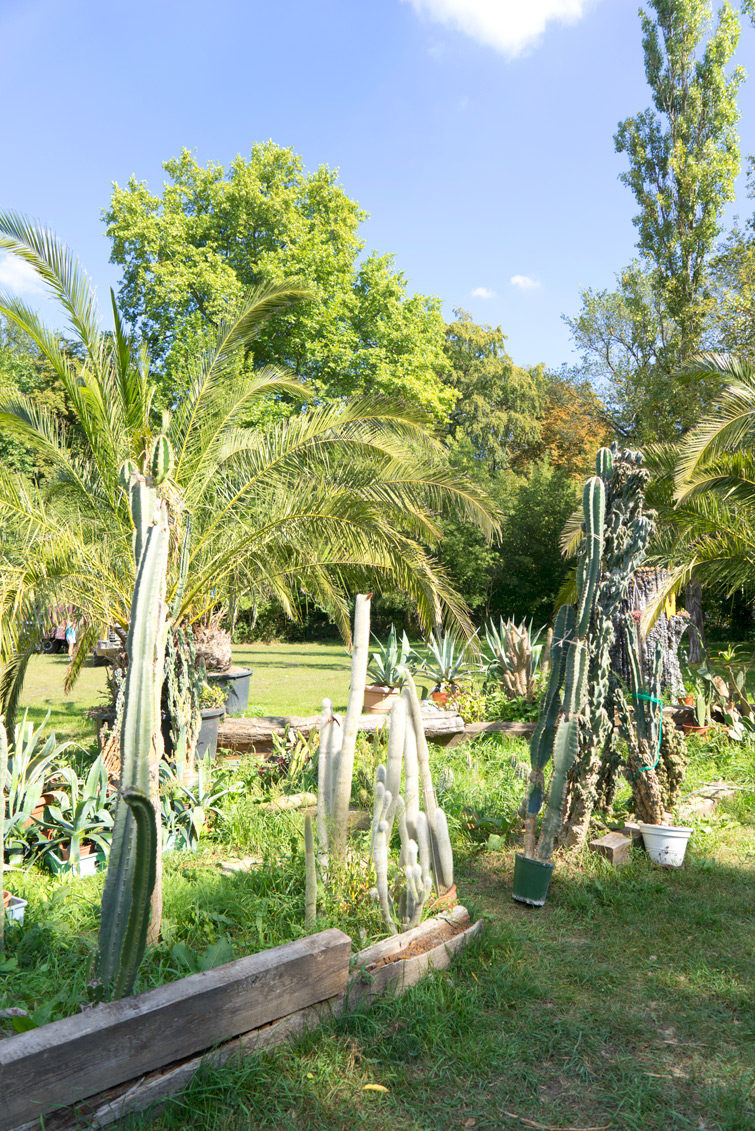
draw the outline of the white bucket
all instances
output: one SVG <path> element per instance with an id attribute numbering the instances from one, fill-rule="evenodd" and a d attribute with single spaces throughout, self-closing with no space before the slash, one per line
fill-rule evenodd
<path id="1" fill-rule="evenodd" d="M 6 915 L 8 920 L 17 922 L 21 926 L 24 921 L 24 912 L 28 901 L 24 900 L 19 897 L 12 896 L 6 908 Z"/>
<path id="2" fill-rule="evenodd" d="M 663 866 L 677 868 L 682 866 L 688 841 L 693 832 L 693 828 L 655 825 L 651 825 L 639 823 L 639 827 L 642 833 L 645 849 L 653 862 Z"/>

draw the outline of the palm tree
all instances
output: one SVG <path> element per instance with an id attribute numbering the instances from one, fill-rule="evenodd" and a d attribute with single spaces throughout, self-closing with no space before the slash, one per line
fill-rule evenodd
<path id="1" fill-rule="evenodd" d="M 443 446 L 428 432 L 423 416 L 411 407 L 373 397 L 307 406 L 307 388 L 277 368 L 246 369 L 241 361 L 265 320 L 309 294 L 294 284 L 264 285 L 251 292 L 219 329 L 215 343 L 191 360 L 188 379 L 161 420 L 145 360 L 128 337 L 111 291 L 113 331 L 103 333 L 91 284 L 69 250 L 51 233 L 12 213 L 0 213 L 0 247 L 25 259 L 58 300 L 77 346 L 74 356 L 26 303 L 0 292 L 0 311 L 30 336 L 53 367 L 66 395 L 74 425 L 66 430 L 56 415 L 19 393 L 0 399 L 0 426 L 32 447 L 51 470 L 39 484 L 0 470 L 0 529 L 7 532 L 0 582 L 0 654 L 6 662 L 4 693 L 14 699 L 23 677 L 25 628 L 43 608 L 62 599 L 86 611 L 91 636 L 100 625 L 127 626 L 133 581 L 132 524 L 119 470 L 130 460 L 141 466 L 156 434 L 166 432 L 175 452 L 175 467 L 167 489 L 173 517 L 170 598 L 176 595 L 178 555 L 188 517 L 192 523 L 189 577 L 175 620 L 195 621 L 233 589 L 248 594 L 272 593 L 293 617 L 303 594 L 326 606 L 349 639 L 348 596 L 359 587 L 398 587 L 410 593 L 427 628 L 444 619 L 468 636 L 472 630 L 463 602 L 426 549 L 440 538 L 439 517 L 449 510 L 476 524 L 489 538 L 499 529 L 494 507 L 479 489 L 450 469 Z M 249 411 L 265 399 L 285 395 L 298 397 L 303 407 L 265 431 L 246 426 Z"/>
<path id="2" fill-rule="evenodd" d="M 647 501 L 659 511 L 659 526 L 648 557 L 648 563 L 666 565 L 671 571 L 669 579 L 648 613 L 648 624 L 668 596 L 692 581 L 726 594 L 741 588 L 755 592 L 755 368 L 737 358 L 713 353 L 698 354 L 680 377 L 712 377 L 729 382 L 720 395 L 717 410 L 690 432 L 678 447 L 659 444 L 646 449 L 646 461 L 654 475 Z"/>

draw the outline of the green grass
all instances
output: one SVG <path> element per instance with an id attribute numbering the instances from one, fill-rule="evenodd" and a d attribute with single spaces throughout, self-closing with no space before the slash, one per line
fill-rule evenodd
<path id="1" fill-rule="evenodd" d="M 514 768 L 526 755 L 526 744 L 490 738 L 448 752 L 435 748 L 431 754 L 456 843 L 458 895 L 474 914 L 486 918 L 485 935 L 446 972 L 434 974 L 400 999 L 386 998 L 287 1047 L 202 1073 L 151 1122 L 132 1118 L 127 1126 L 160 1131 L 246 1131 L 249 1126 L 318 1131 L 430 1131 L 609 1127 L 618 1131 L 752 1131 L 755 1127 L 755 1005 L 752 930 L 755 913 L 755 788 L 752 751 L 719 741 L 693 743 L 688 785 L 721 777 L 743 787 L 731 803 L 723 803 L 712 818 L 696 820 L 684 869 L 667 873 L 636 850 L 629 865 L 618 871 L 588 852 L 560 856 L 546 906 L 538 911 L 518 905 L 509 898 L 518 833 L 516 812 L 524 787 Z M 178 941 L 198 954 L 230 957 L 303 935 L 303 870 L 300 816 L 262 812 L 253 759 L 235 771 L 245 786 L 200 854 L 169 857 L 165 885 L 165 939 L 149 956 L 139 976 L 142 989 L 191 969 Z M 33 871 L 10 874 L 14 888 L 32 897 L 28 929 L 8 934 L 11 965 L 0 982 L 0 1007 L 18 1003 L 36 1009 L 40 1021 L 77 1010 L 94 950 L 101 877 L 60 884 Z M 377 913 L 365 896 L 371 877 L 357 863 L 341 879 L 336 896 L 321 904 L 320 926 L 337 925 L 351 934 L 356 949 L 381 933 Z M 252 872 L 226 876 L 216 866 L 223 855 L 254 853 L 261 863 Z M 370 741 L 360 742 L 360 773 L 369 775 L 376 753 Z M 502 850 L 487 849 L 490 833 L 501 836 Z M 381 1084 L 387 1092 L 363 1091 L 368 1083 Z"/>
<path id="2" fill-rule="evenodd" d="M 94 723 L 83 713 L 86 709 L 103 704 L 106 689 L 105 668 L 92 666 L 91 658 L 83 667 L 76 685 L 71 694 L 66 695 L 63 689 L 68 663 L 68 655 L 59 654 L 51 656 L 39 655 L 32 657 L 27 673 L 20 705 L 22 711 L 28 708 L 28 717 L 37 725 L 41 724 L 49 712 L 49 728 L 54 730 L 60 740 L 71 740 L 88 744 L 94 739 Z"/>

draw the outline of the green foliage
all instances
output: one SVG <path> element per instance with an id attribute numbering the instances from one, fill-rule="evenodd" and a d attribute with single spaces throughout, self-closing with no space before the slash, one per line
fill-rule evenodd
<path id="1" fill-rule="evenodd" d="M 126 318 L 144 338 L 152 358 L 160 365 L 166 396 L 187 381 L 187 359 L 215 335 L 228 310 L 259 284 L 296 278 L 308 288 L 312 300 L 272 319 L 254 345 L 255 365 L 283 364 L 321 396 L 335 398 L 369 391 L 398 396 L 442 419 L 454 400 L 453 392 L 436 377 L 448 370 L 443 351 L 444 326 L 438 300 L 406 295 L 406 281 L 388 256 L 372 253 L 360 260 L 364 245 L 357 230 L 366 215 L 338 184 L 336 173 L 323 166 L 308 174 L 294 151 L 269 143 L 255 144 L 248 159 L 238 155 L 227 169 L 214 162 L 203 168 L 187 149 L 164 165 L 169 180 L 160 196 L 150 193 L 145 183 L 131 178 L 125 187 L 115 186 L 105 219 L 112 244 L 111 261 L 123 268 L 120 299 Z M 273 414 L 253 421 L 265 424 L 276 418 Z"/>
<path id="2" fill-rule="evenodd" d="M 379 650 L 372 652 L 367 671 L 368 675 L 376 685 L 387 687 L 391 689 L 402 688 L 405 682 L 406 671 L 415 672 L 420 658 L 410 644 L 405 631 L 402 634 L 401 645 L 399 649 L 395 626 L 391 625 L 387 643 L 383 646 L 373 632 L 372 636 Z"/>
<path id="3" fill-rule="evenodd" d="M 42 735 L 46 720 L 36 730 L 25 712 L 23 719 L 16 727 L 8 758 L 5 800 L 6 805 L 5 824 L 5 853 L 10 864 L 18 864 L 31 852 L 40 836 L 32 820 L 32 811 L 42 803 L 43 795 L 52 793 L 57 797 L 53 787 L 61 783 L 61 755 L 72 746 L 71 742 L 58 743 L 53 732 L 42 744 Z"/>
<path id="4" fill-rule="evenodd" d="M 54 870 L 70 871 L 74 875 L 80 874 L 81 850 L 85 839 L 97 848 L 99 856 L 106 857 L 110 848 L 113 823 L 108 796 L 108 780 L 107 769 L 99 756 L 92 763 L 85 777 L 81 780 L 73 767 L 64 767 L 58 771 L 61 781 L 69 787 L 66 791 L 56 790 L 51 801 L 46 804 L 38 825 L 47 832 L 39 844 L 41 855 Z"/>
<path id="5" fill-rule="evenodd" d="M 468 675 L 471 669 L 466 657 L 471 641 L 461 646 L 449 634 L 439 639 L 432 632 L 426 646 L 430 652 L 422 662 L 422 669 L 435 683 L 435 690 L 441 691 L 454 688 L 458 681 Z"/>
<path id="6" fill-rule="evenodd" d="M 515 366 L 505 349 L 505 338 L 500 327 L 476 324 L 467 312 L 456 309 L 456 320 L 446 326 L 446 355 L 451 368 L 446 380 L 457 391 L 457 398 L 450 414 L 449 433 L 458 444 L 467 441 L 476 464 L 493 472 L 509 465 L 523 447 L 538 439 L 540 435 L 538 416 L 543 403 L 541 369 L 526 370 Z"/>

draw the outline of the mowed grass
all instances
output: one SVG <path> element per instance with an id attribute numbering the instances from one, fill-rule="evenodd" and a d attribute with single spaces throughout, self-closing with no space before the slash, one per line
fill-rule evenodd
<path id="1" fill-rule="evenodd" d="M 245 1131 L 248 1127 L 334 1131 L 498 1131 L 502 1129 L 649 1131 L 751 1131 L 755 1126 L 755 1004 L 752 932 L 755 915 L 755 795 L 749 793 L 698 826 L 682 871 L 661 871 L 636 849 L 630 864 L 618 872 L 589 852 L 559 859 L 547 905 L 538 911 L 515 904 L 510 897 L 515 850 L 470 854 L 459 862 L 457 881 L 461 899 L 487 922 L 484 937 L 444 973 L 434 973 L 400 999 L 386 998 L 286 1047 L 204 1072 L 152 1122 L 134 1119 L 123 1126 L 161 1131 Z"/>
<path id="2" fill-rule="evenodd" d="M 234 647 L 234 663 L 253 668 L 247 715 L 312 715 L 320 712 L 323 697 L 332 699 L 335 711 L 345 712 L 348 698 L 351 658 L 343 643 L 328 643 L 239 645 Z M 91 659 L 87 661 L 72 692 L 67 696 L 63 689 L 68 660 L 65 654 L 34 656 L 30 662 L 21 702 L 21 709 L 28 708 L 29 718 L 39 725 L 50 711 L 49 725 L 60 739 L 89 743 L 94 735 L 94 723 L 83 713 L 89 708 L 103 704 L 106 689 L 105 668 L 93 666 Z M 432 681 L 420 675 L 417 679 L 418 687 L 429 686 Z"/>

